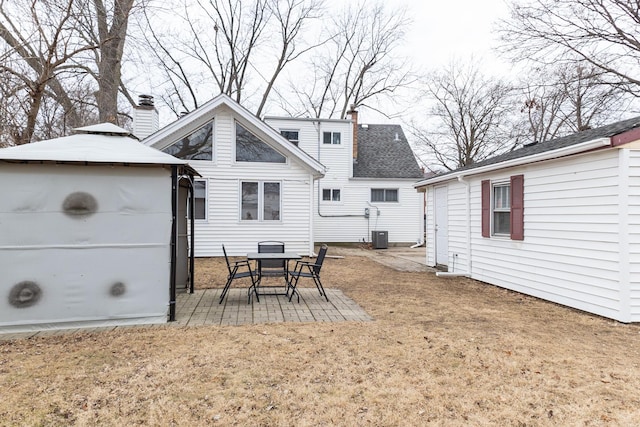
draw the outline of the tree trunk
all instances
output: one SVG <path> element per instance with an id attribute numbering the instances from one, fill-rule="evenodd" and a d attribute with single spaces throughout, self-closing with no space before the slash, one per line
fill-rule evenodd
<path id="1" fill-rule="evenodd" d="M 107 19 L 108 15 L 103 0 L 94 0 L 100 45 L 100 57 L 98 67 L 99 74 L 98 81 L 98 90 L 95 95 L 99 113 L 99 122 L 108 122 L 118 124 L 118 94 L 121 78 L 121 64 L 130 12 L 133 6 L 134 0 L 115 0 L 111 28 L 108 27 Z"/>

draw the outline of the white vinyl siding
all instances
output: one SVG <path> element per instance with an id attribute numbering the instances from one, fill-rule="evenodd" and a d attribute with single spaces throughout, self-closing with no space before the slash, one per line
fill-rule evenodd
<path id="1" fill-rule="evenodd" d="M 467 246 L 469 225 L 467 209 L 467 194 L 466 185 L 456 181 L 448 182 L 447 188 L 448 220 L 447 229 L 448 233 L 447 238 L 448 246 L 447 263 L 448 271 L 455 272 L 468 272 L 468 250 Z M 426 262 L 428 266 L 436 266 L 435 241 L 436 237 L 435 224 L 435 188 L 430 186 L 427 190 L 426 211 Z"/>
<path id="2" fill-rule="evenodd" d="M 316 215 L 315 232 L 315 240 L 321 242 L 369 242 L 371 238 L 371 231 L 388 231 L 389 243 L 414 243 L 423 238 L 423 194 L 416 192 L 412 185 L 414 181 L 375 180 L 357 179 L 346 182 L 341 188 L 341 203 L 335 205 L 323 203 L 320 210 L 321 216 Z M 372 206 L 369 201 L 370 189 L 375 186 L 393 186 L 398 189 L 400 203 L 382 203 Z M 364 212 L 367 207 L 370 211 L 369 218 L 365 218 Z"/>
<path id="3" fill-rule="evenodd" d="M 526 242 L 480 238 L 480 180 L 474 180 L 472 207 L 477 228 L 473 233 L 473 277 L 484 281 L 563 304 L 611 317 L 618 306 L 618 203 L 617 150 L 612 150 L 602 154 L 574 156 L 564 160 L 549 161 L 521 170 L 508 171 L 509 175 L 524 173 L 527 185 L 524 195 Z M 507 173 L 489 179 L 507 179 Z"/>
<path id="4" fill-rule="evenodd" d="M 425 199 L 425 217 L 426 255 L 426 264 L 429 266 L 436 266 L 435 239 L 436 234 L 435 229 L 435 189 L 432 185 L 426 188 Z M 452 212 L 450 208 L 451 204 L 451 198 L 448 199 L 449 207 L 449 221 L 451 221 L 451 216 Z M 450 184 L 448 187 L 448 192 L 453 188 Z"/>
<path id="5" fill-rule="evenodd" d="M 311 194 L 310 190 L 313 178 L 309 172 L 290 157 L 285 164 L 269 163 L 235 162 L 235 151 L 233 145 L 235 138 L 235 117 L 228 108 L 222 107 L 215 111 L 214 150 L 214 161 L 193 161 L 189 163 L 202 175 L 208 177 L 208 223 L 196 223 L 196 237 L 195 253 L 196 257 L 209 256 L 222 256 L 221 245 L 224 243 L 230 256 L 244 255 L 248 252 L 256 250 L 256 242 L 264 240 L 287 241 L 286 249 L 303 254 L 308 254 L 310 250 L 310 227 L 312 227 Z M 281 185 L 281 221 L 241 221 L 239 195 L 241 181 L 264 181 L 276 176 Z M 258 134 L 259 138 L 267 138 Z"/>
<path id="6" fill-rule="evenodd" d="M 600 315 L 628 322 L 630 309 L 633 321 L 640 321 L 640 262 L 640 156 L 633 150 L 629 156 L 629 178 L 619 176 L 628 169 L 620 166 L 622 150 L 613 149 L 601 152 L 579 155 L 481 175 L 464 177 L 470 186 L 470 222 L 466 222 L 466 185 L 458 181 L 448 181 L 449 241 L 450 260 L 457 253 L 456 270 L 468 271 L 467 250 L 472 254 L 471 271 L 472 278 L 506 288 Z M 516 174 L 524 174 L 527 185 L 524 194 L 524 219 L 527 241 L 515 241 L 507 239 L 482 239 L 481 234 L 481 180 L 488 179 L 495 181 L 505 180 Z M 434 261 L 432 233 L 433 215 L 432 209 L 428 210 L 427 261 L 432 266 Z M 434 189 L 429 187 L 427 208 L 431 208 Z M 622 257 L 628 259 L 629 271 L 620 265 Z M 628 220 L 626 236 L 622 236 L 621 224 Z M 628 192 L 628 196 L 621 196 L 621 187 Z M 628 210 L 627 219 L 620 217 Z M 625 242 L 628 238 L 628 256 Z M 631 278 L 630 285 L 624 276 Z"/>
<path id="7" fill-rule="evenodd" d="M 321 120 L 319 124 L 314 120 L 302 120 L 278 118 L 269 118 L 265 121 L 276 129 L 299 129 L 299 147 L 327 167 L 326 176 L 315 183 L 313 196 L 314 230 L 314 238 L 316 242 L 354 242 L 371 241 L 371 231 L 388 231 L 389 243 L 415 243 L 423 238 L 424 221 L 423 216 L 423 194 L 416 192 L 412 185 L 417 180 L 369 179 L 353 179 L 352 122 L 344 120 Z M 373 208 L 370 198 L 372 188 L 385 188 L 398 189 L 398 202 L 390 203 L 375 203 Z M 323 201 L 323 189 L 340 189 L 340 203 Z M 325 132 L 341 132 L 341 144 L 323 144 L 323 134 Z M 370 208 L 370 216 L 366 219 L 364 214 L 365 208 Z M 282 212 L 289 213 L 284 207 Z"/>
<path id="8" fill-rule="evenodd" d="M 466 185 L 459 183 L 448 188 L 447 196 L 448 208 L 448 248 L 449 252 L 448 257 L 449 261 L 447 265 L 449 271 L 464 272 L 468 272 L 468 253 L 466 249 L 466 243 L 468 236 L 467 201 Z"/>
<path id="9" fill-rule="evenodd" d="M 627 156 L 628 172 L 629 170 L 627 182 L 628 187 L 627 198 L 627 220 L 624 232 L 626 235 L 628 247 L 628 266 L 627 273 L 629 280 L 630 322 L 640 322 L 640 150 L 621 150 L 621 156 Z"/>

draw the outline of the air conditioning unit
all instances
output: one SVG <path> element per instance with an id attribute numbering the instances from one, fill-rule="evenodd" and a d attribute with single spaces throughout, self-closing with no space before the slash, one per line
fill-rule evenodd
<path id="1" fill-rule="evenodd" d="M 387 249 L 388 247 L 388 231 L 372 231 L 372 244 L 374 249 Z"/>

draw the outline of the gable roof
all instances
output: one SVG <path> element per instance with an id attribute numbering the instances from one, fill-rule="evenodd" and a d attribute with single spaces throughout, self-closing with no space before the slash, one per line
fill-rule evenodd
<path id="1" fill-rule="evenodd" d="M 599 148 L 616 145 L 615 137 L 636 129 L 640 129 L 640 116 L 600 127 L 579 132 L 566 136 L 534 144 L 526 145 L 519 149 L 492 157 L 487 159 L 419 182 L 413 187 L 419 187 L 461 177 L 524 164 L 576 154 Z M 636 139 L 640 139 L 639 133 Z"/>
<path id="2" fill-rule="evenodd" d="M 322 177 L 325 173 L 325 167 L 308 154 L 291 143 L 279 133 L 231 98 L 224 94 L 220 94 L 195 110 L 189 113 L 147 137 L 142 142 L 157 149 L 162 150 L 180 138 L 190 134 L 214 118 L 212 114 L 217 108 L 224 106 L 233 111 L 242 121 L 243 126 L 247 124 L 252 128 L 267 136 L 270 144 L 277 148 L 280 153 L 297 159 L 316 177 Z"/>
<path id="3" fill-rule="evenodd" d="M 385 178 L 396 179 L 400 178 L 415 179 L 423 178 L 423 174 L 419 166 L 411 148 L 400 125 L 373 124 L 375 125 L 359 125 L 357 139 L 357 159 L 353 167 L 353 177 L 358 178 Z"/>
<path id="4" fill-rule="evenodd" d="M 82 163 L 131 164 L 146 165 L 152 164 L 165 165 L 183 165 L 192 170 L 186 161 L 144 145 L 131 135 L 129 131 L 109 123 L 101 124 L 74 129 L 73 135 L 0 149 L 0 161 L 15 162 L 49 162 Z"/>

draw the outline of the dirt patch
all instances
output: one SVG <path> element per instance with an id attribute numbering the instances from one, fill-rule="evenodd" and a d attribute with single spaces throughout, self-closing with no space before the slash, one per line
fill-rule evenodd
<path id="1" fill-rule="evenodd" d="M 283 425 L 288 426 L 377 425 L 637 425 L 640 421 L 640 326 L 621 324 L 467 279 L 437 278 L 433 273 L 397 271 L 363 256 L 348 255 L 341 259 L 326 259 L 322 280 L 327 288 L 339 288 L 375 318 L 374 322 L 309 323 L 232 326 L 136 328 L 0 342 L 0 385 L 4 394 L 0 402 L 0 419 L 4 425 Z M 197 287 L 222 287 L 226 273 L 221 259 L 198 259 Z"/>

